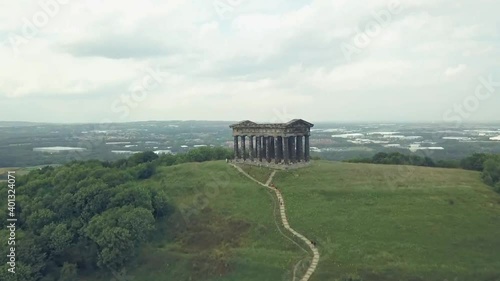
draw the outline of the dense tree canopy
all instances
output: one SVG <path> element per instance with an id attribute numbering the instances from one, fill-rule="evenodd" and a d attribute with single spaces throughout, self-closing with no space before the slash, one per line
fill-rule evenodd
<path id="1" fill-rule="evenodd" d="M 81 270 L 119 270 L 136 257 L 139 249 L 155 229 L 156 220 L 169 215 L 174 209 L 165 191 L 156 186 L 146 187 L 139 182 L 154 176 L 157 167 L 195 161 L 203 161 L 229 158 L 232 154 L 225 148 L 201 148 L 192 150 L 185 154 L 159 156 L 152 152 L 138 153 L 127 159 L 122 159 L 114 162 L 88 161 L 74 161 L 60 167 L 47 167 L 33 171 L 17 179 L 17 199 L 16 214 L 17 220 L 16 239 L 23 242 L 16 245 L 16 274 L 9 274 L 5 262 L 0 269 L 0 280 L 9 280 L 21 281 L 34 280 L 53 281 L 58 280 L 65 281 L 74 280 Z M 2 244 L 6 244 L 5 238 L 9 236 L 5 221 L 2 220 L 0 232 Z M 0 254 L 5 258 L 8 253 L 6 247 L 1 247 Z M 6 202 L 0 202 L 3 212 L 7 211 Z"/>

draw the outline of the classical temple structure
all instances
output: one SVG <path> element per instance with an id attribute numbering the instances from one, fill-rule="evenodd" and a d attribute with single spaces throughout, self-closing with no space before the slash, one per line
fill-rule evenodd
<path id="1" fill-rule="evenodd" d="M 302 162 L 309 162 L 310 156 L 309 142 L 310 130 L 314 125 L 301 119 L 295 119 L 285 123 L 263 123 L 259 124 L 248 120 L 237 123 L 229 126 L 233 131 L 235 160 L 267 162 L 277 164 L 287 164 Z"/>

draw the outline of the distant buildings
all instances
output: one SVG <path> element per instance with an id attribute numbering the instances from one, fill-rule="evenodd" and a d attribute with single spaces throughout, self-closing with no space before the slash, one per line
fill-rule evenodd
<path id="1" fill-rule="evenodd" d="M 132 142 L 108 142 L 105 144 L 110 145 L 114 145 L 125 144 L 129 144 Z"/>
<path id="2" fill-rule="evenodd" d="M 386 147 L 392 147 L 395 148 L 393 147 L 399 148 L 402 146 L 399 144 L 387 144 L 383 146 Z"/>
<path id="3" fill-rule="evenodd" d="M 132 154 L 139 153 L 142 151 L 137 151 L 121 150 L 113 150 L 110 152 L 117 154 Z"/>
<path id="4" fill-rule="evenodd" d="M 332 135 L 332 138 L 355 138 L 362 137 L 365 135 L 361 133 L 347 133 L 345 134 Z"/>
<path id="5" fill-rule="evenodd" d="M 322 150 L 317 147 L 310 147 L 310 151 L 313 152 L 322 152 L 320 151 Z"/>
<path id="6" fill-rule="evenodd" d="M 39 152 L 54 153 L 66 152 L 75 151 L 84 151 L 88 150 L 85 148 L 73 147 L 69 147 L 55 146 L 53 147 L 41 147 L 33 148 L 33 151 Z"/>
<path id="7" fill-rule="evenodd" d="M 469 137 L 443 137 L 444 140 L 454 140 L 465 141 L 469 141 L 472 139 Z"/>
<path id="8" fill-rule="evenodd" d="M 419 150 L 444 150 L 444 148 L 442 147 L 426 147 L 420 146 L 420 143 L 413 143 L 415 144 L 410 144 L 410 147 L 409 145 L 408 149 L 413 152 Z"/>
<path id="9" fill-rule="evenodd" d="M 171 150 L 157 150 L 153 152 L 157 154 L 159 155 L 162 154 L 173 154 Z"/>
<path id="10" fill-rule="evenodd" d="M 369 132 L 371 133 L 367 133 L 367 135 L 384 135 L 382 136 L 389 135 L 393 135 L 398 133 L 400 132 Z"/>

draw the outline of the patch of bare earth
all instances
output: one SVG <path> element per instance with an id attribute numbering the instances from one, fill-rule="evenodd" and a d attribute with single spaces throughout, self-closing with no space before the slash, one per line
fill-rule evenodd
<path id="1" fill-rule="evenodd" d="M 209 208 L 205 208 L 201 213 L 196 216 L 191 217 L 189 223 L 176 230 L 175 237 L 176 242 L 180 244 L 179 251 L 192 257 L 189 270 L 197 277 L 220 276 L 227 274 L 231 269 L 231 259 L 233 255 L 233 249 L 240 247 L 243 239 L 249 230 L 251 225 L 246 221 L 225 217 L 216 213 Z"/>

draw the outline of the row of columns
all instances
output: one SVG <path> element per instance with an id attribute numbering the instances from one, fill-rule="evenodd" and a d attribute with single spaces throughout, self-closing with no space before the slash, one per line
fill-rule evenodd
<path id="1" fill-rule="evenodd" d="M 253 161 L 256 160 L 262 162 L 263 160 L 269 163 L 273 161 L 277 164 L 282 163 L 287 164 L 299 162 L 307 162 L 310 160 L 309 147 L 309 135 L 291 136 L 286 137 L 280 136 L 246 136 L 234 136 L 234 151 L 235 159 L 240 159 Z M 248 137 L 249 150 L 246 149 L 247 138 Z"/>

